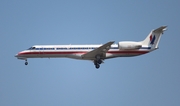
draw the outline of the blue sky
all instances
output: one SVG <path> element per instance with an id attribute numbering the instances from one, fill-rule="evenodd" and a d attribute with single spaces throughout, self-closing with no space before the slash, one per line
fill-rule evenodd
<path id="1" fill-rule="evenodd" d="M 180 17 L 179 6 L 180 2 L 176 0 L 156 0 L 132 1 L 128 0 L 124 1 L 116 0 L 66 0 L 62 1 L 58 0 L 34 0 L 28 1 L 20 0 L 16 1 L 12 0 L 1 0 L 0 3 L 0 45 L 1 49 L 0 56 L 1 60 L 0 75 L 0 106 L 37 106 L 41 105 L 46 106 L 54 105 L 69 106 L 75 105 L 80 106 L 111 106 L 170 106 L 180 106 L 180 60 L 179 51 Z M 92 62 L 62 58 L 60 59 L 28 59 L 29 65 L 25 66 L 23 60 L 18 60 L 13 56 L 18 52 L 37 44 L 102 44 L 115 39 L 116 43 L 124 40 L 141 41 L 148 35 L 151 30 L 163 25 L 168 25 L 168 29 L 163 35 L 159 45 L 159 49 L 151 53 L 142 56 L 127 58 L 118 58 L 107 60 L 102 64 L 100 69 L 96 70 Z"/>

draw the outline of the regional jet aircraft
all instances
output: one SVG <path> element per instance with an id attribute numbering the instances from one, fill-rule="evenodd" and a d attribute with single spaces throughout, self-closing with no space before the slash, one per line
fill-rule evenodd
<path id="1" fill-rule="evenodd" d="M 97 69 L 99 68 L 101 63 L 104 63 L 104 60 L 107 59 L 119 57 L 128 57 L 137 56 L 148 53 L 158 48 L 158 44 L 160 40 L 161 36 L 166 29 L 167 26 L 163 26 L 151 31 L 149 35 L 145 38 L 145 40 L 139 42 L 129 41 L 124 41 L 117 43 L 119 44 L 114 44 L 113 45 L 114 41 L 111 41 L 106 43 L 102 45 L 35 45 L 26 50 L 22 51 L 15 55 L 15 57 L 17 57 L 19 59 L 25 60 L 25 65 L 28 65 L 27 59 L 30 58 L 60 58 L 62 57 L 75 59 L 86 60 L 91 60 L 94 64 Z"/>

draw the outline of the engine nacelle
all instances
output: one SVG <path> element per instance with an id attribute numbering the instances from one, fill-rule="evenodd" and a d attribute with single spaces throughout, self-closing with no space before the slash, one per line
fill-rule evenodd
<path id="1" fill-rule="evenodd" d="M 129 41 L 125 41 L 123 42 L 119 42 L 118 44 L 119 50 L 129 50 L 140 49 L 142 46 L 140 42 L 133 42 Z"/>

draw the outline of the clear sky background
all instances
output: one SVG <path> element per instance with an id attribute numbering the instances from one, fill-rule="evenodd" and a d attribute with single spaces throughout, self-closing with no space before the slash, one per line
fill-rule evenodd
<path id="1" fill-rule="evenodd" d="M 41 0 L 0 0 L 0 49 L 0 106 L 86 106 L 180 106 L 180 51 L 179 47 L 180 43 L 180 2 L 177 0 L 140 0 L 136 1 L 128 0 L 124 1 L 120 0 Z M 62 58 L 54 59 L 28 59 L 28 66 L 24 66 L 24 61 L 16 59 L 13 55 L 36 44 L 103 44 L 114 39 L 117 43 L 124 40 L 141 41 L 149 34 L 151 30 L 159 27 L 163 25 L 168 25 L 168 30 L 163 34 L 159 45 L 159 49 L 148 54 L 136 57 L 126 58 L 118 58 L 106 60 L 97 71 L 92 62 Z"/>

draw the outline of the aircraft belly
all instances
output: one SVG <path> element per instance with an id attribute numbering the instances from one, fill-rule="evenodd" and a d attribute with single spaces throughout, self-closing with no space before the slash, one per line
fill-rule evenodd
<path id="1" fill-rule="evenodd" d="M 45 54 L 39 57 L 52 58 L 65 57 L 68 55 L 65 54 Z"/>
<path id="2" fill-rule="evenodd" d="M 52 54 L 48 55 L 50 54 L 46 54 L 42 57 L 47 58 L 59 58 L 63 57 L 77 59 L 81 59 L 81 55 L 77 54 Z"/>
<path id="3" fill-rule="evenodd" d="M 121 57 L 128 57 L 137 56 L 148 53 L 150 51 L 111 51 L 110 53 L 106 53 L 106 58 L 110 58 Z"/>

